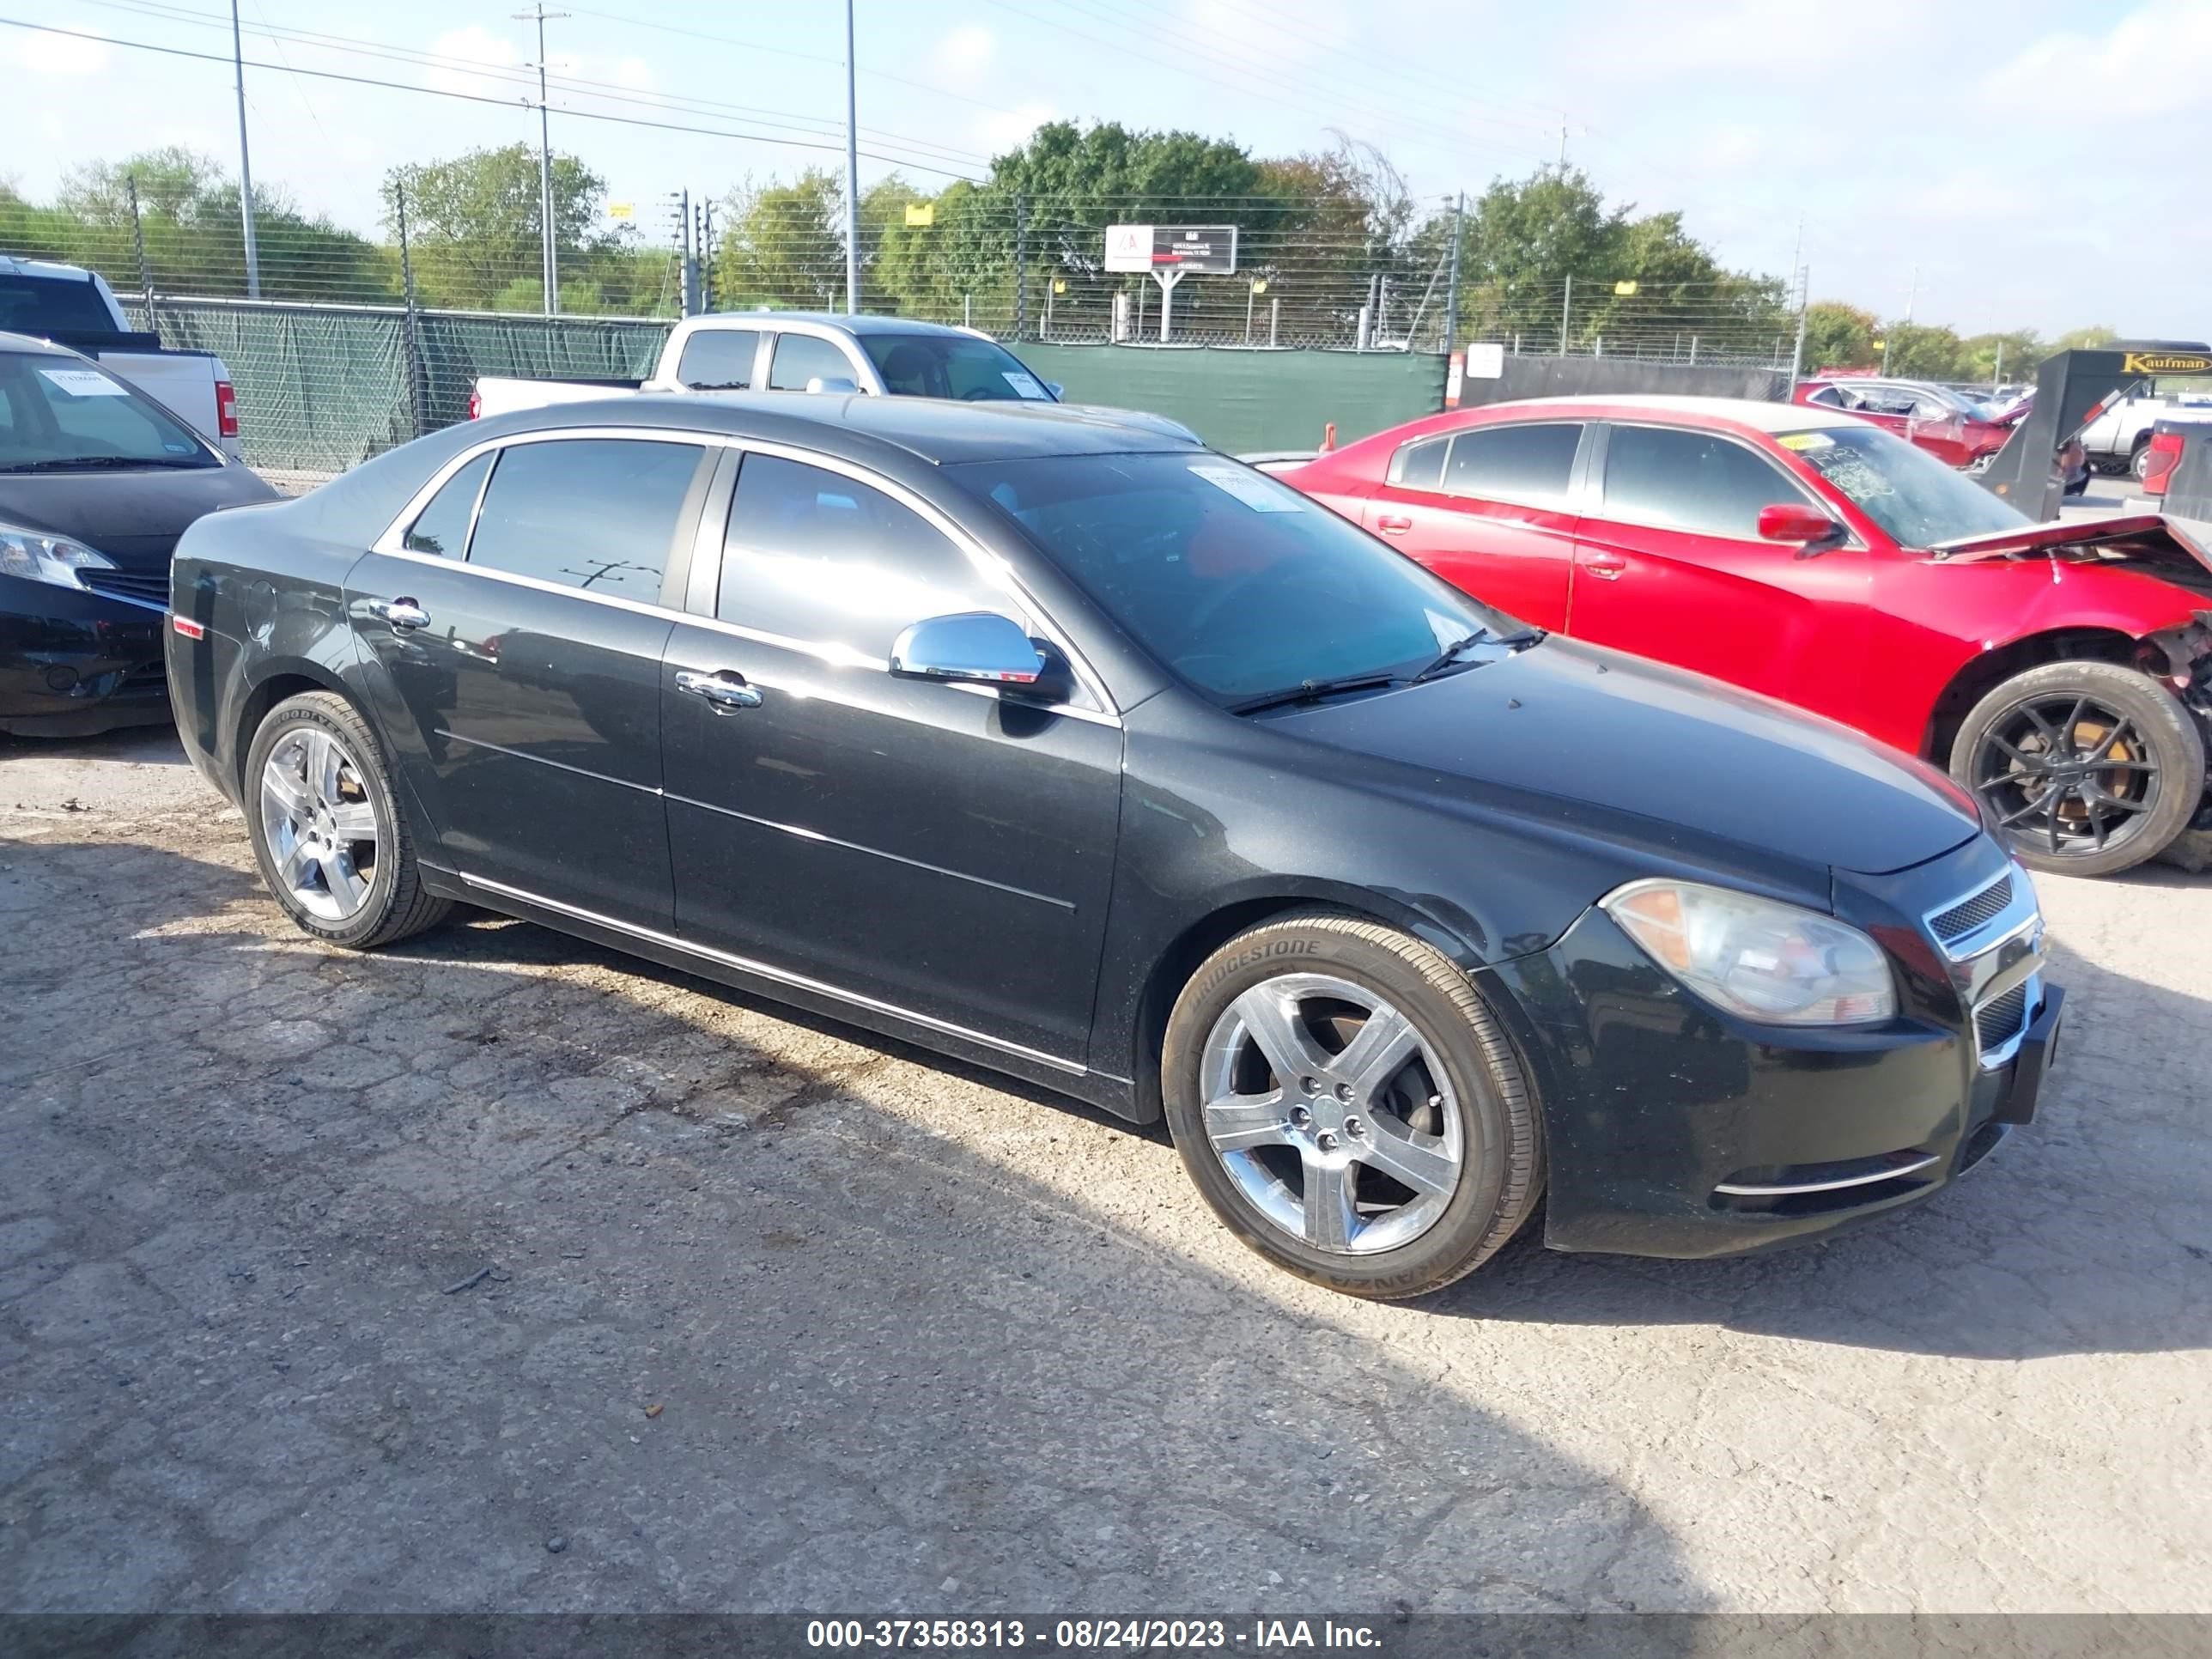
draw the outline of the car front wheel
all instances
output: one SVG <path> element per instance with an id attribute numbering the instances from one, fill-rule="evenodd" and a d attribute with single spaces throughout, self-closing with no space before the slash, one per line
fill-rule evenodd
<path id="1" fill-rule="evenodd" d="M 365 950 L 393 942 L 436 925 L 452 907 L 422 887 L 410 832 L 373 733 L 350 704 L 334 693 L 312 691 L 282 702 L 265 716 L 248 750 L 243 803 L 260 872 L 277 901 L 302 930 L 337 945 Z"/>
<path id="2" fill-rule="evenodd" d="M 1417 1296 L 1447 1285 L 1480 1266 L 1510 1238 L 1532 1212 L 1544 1184 L 1535 1094 L 1505 1034 L 1462 972 L 1434 949 L 1405 933 L 1358 917 L 1318 911 L 1269 922 L 1231 939 L 1187 983 L 1170 1018 L 1163 1056 L 1163 1091 L 1170 1131 L 1190 1176 L 1227 1226 L 1255 1250 L 1302 1277 L 1340 1291 L 1380 1299 Z"/>
<path id="3" fill-rule="evenodd" d="M 2207 758 L 2203 735 L 2187 708 L 2149 676 L 2119 664 L 2081 660 L 2046 664 L 2003 681 L 1970 710 L 1953 746 L 1950 771 L 1980 799 L 1986 820 L 2030 868 L 2057 873 L 2097 877 L 2125 870 L 2157 854 L 2190 822 L 2204 794 Z"/>

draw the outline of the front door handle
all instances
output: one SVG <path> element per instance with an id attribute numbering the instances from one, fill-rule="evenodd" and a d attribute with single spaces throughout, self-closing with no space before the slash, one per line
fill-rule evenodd
<path id="1" fill-rule="evenodd" d="M 1413 521 L 1409 516 L 1393 514 L 1381 514 L 1376 520 L 1377 529 L 1387 534 L 1399 534 L 1410 531 L 1413 527 Z"/>
<path id="2" fill-rule="evenodd" d="M 410 632 L 428 626 L 431 619 L 429 614 L 412 597 L 402 596 L 388 600 L 372 600 L 368 606 L 371 612 L 386 622 L 396 633 Z"/>
<path id="3" fill-rule="evenodd" d="M 1599 555 L 1585 558 L 1583 568 L 1591 574 L 1605 580 L 1615 580 L 1627 569 L 1627 561 L 1618 556 L 1607 555 Z"/>
<path id="4" fill-rule="evenodd" d="M 728 669 L 712 672 L 686 669 L 678 671 L 674 680 L 678 690 L 703 698 L 720 715 L 762 706 L 762 692 L 750 685 L 742 675 Z"/>

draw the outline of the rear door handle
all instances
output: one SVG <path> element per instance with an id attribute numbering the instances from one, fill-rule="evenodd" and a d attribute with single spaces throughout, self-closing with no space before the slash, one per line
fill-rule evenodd
<path id="1" fill-rule="evenodd" d="M 410 632 L 428 626 L 431 619 L 429 614 L 411 597 L 402 596 L 388 600 L 372 600 L 368 607 L 372 613 L 386 622 L 395 632 Z"/>
<path id="2" fill-rule="evenodd" d="M 1409 516 L 1393 514 L 1380 514 L 1376 520 L 1376 527 L 1384 533 L 1397 534 L 1410 531 L 1413 527 L 1413 521 Z"/>
<path id="3" fill-rule="evenodd" d="M 762 706 L 762 692 L 750 685 L 742 675 L 729 670 L 709 672 L 684 669 L 678 671 L 674 680 L 678 690 L 698 696 L 709 703 L 719 715 Z"/>
<path id="4" fill-rule="evenodd" d="M 1585 558 L 1583 568 L 1593 575 L 1606 580 L 1616 580 L 1627 568 L 1627 561 L 1618 556 L 1608 555 L 1599 555 Z"/>

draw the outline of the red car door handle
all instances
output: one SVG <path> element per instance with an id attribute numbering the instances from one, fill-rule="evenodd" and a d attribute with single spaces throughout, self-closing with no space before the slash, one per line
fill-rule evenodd
<path id="1" fill-rule="evenodd" d="M 1377 529 L 1386 533 L 1396 534 L 1410 531 L 1413 526 L 1413 520 L 1407 516 L 1385 514 L 1378 516 L 1376 521 Z"/>
<path id="2" fill-rule="evenodd" d="M 1618 578 L 1627 568 L 1626 560 L 1615 556 L 1598 555 L 1585 559 L 1583 568 L 1592 574 L 1604 580 L 1611 580 Z"/>

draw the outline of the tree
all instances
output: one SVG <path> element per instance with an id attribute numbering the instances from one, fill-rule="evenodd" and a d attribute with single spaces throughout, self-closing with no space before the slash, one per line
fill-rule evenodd
<path id="1" fill-rule="evenodd" d="M 539 155 L 520 142 L 500 149 L 472 150 L 452 160 L 390 169 L 384 185 L 387 225 L 396 235 L 402 191 L 418 294 L 425 305 L 495 309 L 512 284 L 525 279 L 542 289 L 542 209 Z M 605 184 L 579 159 L 558 153 L 552 159 L 552 194 L 556 249 L 585 256 L 605 252 L 611 239 L 597 234 Z"/>
<path id="2" fill-rule="evenodd" d="M 1804 369 L 1808 372 L 1826 368 L 1872 368 L 1881 356 L 1874 343 L 1881 335 L 1879 319 L 1870 312 L 1835 300 L 1811 303 L 1806 307 Z"/>
<path id="3" fill-rule="evenodd" d="M 823 169 L 810 168 L 791 185 L 742 185 L 726 199 L 727 222 L 714 255 L 715 305 L 720 309 L 744 309 L 763 304 L 827 310 L 842 305 L 845 277 L 842 178 Z"/>
<path id="4" fill-rule="evenodd" d="M 2118 332 L 2107 325 L 2098 324 L 2078 328 L 2067 331 L 2051 343 L 2050 350 L 2055 352 L 2071 349 L 2098 349 L 2111 345 L 2119 338 Z"/>
<path id="5" fill-rule="evenodd" d="M 1972 380 L 1994 381 L 2001 377 L 2016 380 L 2032 378 L 2037 367 L 2051 352 L 2033 329 L 2016 329 L 1969 337 L 1962 343 L 1964 361 Z"/>
<path id="6" fill-rule="evenodd" d="M 1876 354 L 1885 361 L 1888 374 L 1902 379 L 1940 381 L 1968 380 L 1974 377 L 1963 342 L 1949 327 L 1908 323 L 1900 319 L 1884 324 L 1882 337 L 1887 346 L 1886 354 Z"/>

